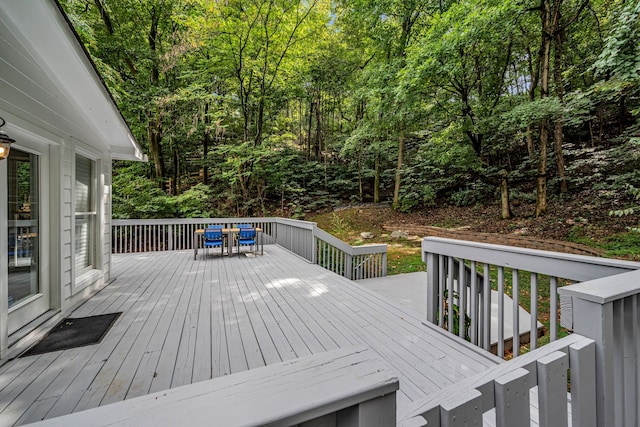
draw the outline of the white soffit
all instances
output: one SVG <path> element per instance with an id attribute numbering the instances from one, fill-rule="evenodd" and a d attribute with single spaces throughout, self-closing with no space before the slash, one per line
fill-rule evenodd
<path id="1" fill-rule="evenodd" d="M 13 62 L 0 63 L 0 108 L 33 122 L 53 132 L 70 136 L 98 149 L 110 151 L 114 159 L 137 160 L 147 160 L 85 51 L 54 0 L 1 0 L 0 5 L 0 43 L 5 43 L 5 47 L 0 47 L 0 58 L 13 58 Z"/>

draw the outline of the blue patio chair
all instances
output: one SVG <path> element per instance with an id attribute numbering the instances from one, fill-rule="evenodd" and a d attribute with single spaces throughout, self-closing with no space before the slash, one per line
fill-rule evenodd
<path id="1" fill-rule="evenodd" d="M 14 234 L 9 235 L 8 249 L 8 253 L 9 257 L 29 257 L 31 254 L 29 247 L 28 237 L 22 237 L 22 240 Z"/>
<path id="2" fill-rule="evenodd" d="M 11 257 L 16 256 L 17 250 L 18 252 L 17 241 L 16 236 L 12 234 L 9 235 L 8 248 L 8 253 L 9 257 Z"/>
<path id="3" fill-rule="evenodd" d="M 238 248 L 236 252 L 240 253 L 240 246 L 252 246 L 253 251 L 255 255 L 257 245 L 256 232 L 256 228 L 239 228 L 237 243 Z"/>
<path id="4" fill-rule="evenodd" d="M 246 228 L 252 228 L 254 227 L 250 224 L 237 224 L 236 227 L 237 228 L 241 229 Z"/>
<path id="5" fill-rule="evenodd" d="M 221 230 L 225 228 L 225 226 L 223 225 L 211 224 L 207 226 L 207 229 Z M 227 237 L 228 237 L 227 234 L 223 233 L 223 240 L 224 238 L 226 245 Z"/>
<path id="6" fill-rule="evenodd" d="M 221 257 L 224 252 L 224 236 L 221 229 L 217 229 L 207 228 L 204 233 L 204 237 L 205 257 L 206 259 L 207 252 L 209 247 L 221 247 Z"/>

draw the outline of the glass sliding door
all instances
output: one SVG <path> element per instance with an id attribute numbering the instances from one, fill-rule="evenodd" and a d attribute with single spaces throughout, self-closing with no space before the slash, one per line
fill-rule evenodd
<path id="1" fill-rule="evenodd" d="M 48 293 L 42 286 L 41 267 L 41 219 L 40 156 L 13 148 L 7 160 L 7 187 L 8 241 L 6 247 L 8 251 L 8 290 L 9 334 L 37 317 L 49 308 Z"/>
<path id="2" fill-rule="evenodd" d="M 13 149 L 8 159 L 8 210 L 9 238 L 8 245 L 9 277 L 8 284 L 9 288 L 8 305 L 9 309 L 27 299 L 39 293 L 39 246 L 38 242 L 39 228 L 39 194 L 38 159 L 36 155 Z"/>

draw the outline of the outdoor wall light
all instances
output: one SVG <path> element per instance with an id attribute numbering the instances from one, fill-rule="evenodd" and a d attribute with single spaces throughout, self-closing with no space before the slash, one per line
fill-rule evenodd
<path id="1" fill-rule="evenodd" d="M 4 119 L 0 117 L 1 124 L 0 125 L 0 161 L 8 157 L 11 143 L 16 141 L 10 137 L 3 131 L 1 129 L 6 123 Z"/>

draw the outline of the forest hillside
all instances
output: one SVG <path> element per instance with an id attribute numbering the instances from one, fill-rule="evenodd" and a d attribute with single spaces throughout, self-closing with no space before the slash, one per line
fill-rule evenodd
<path id="1" fill-rule="evenodd" d="M 140 144 L 149 156 L 149 163 L 115 163 L 114 168 L 113 216 L 119 218 L 197 217 L 282 215 L 298 218 L 350 204 L 387 202 L 398 212 L 429 214 L 429 210 L 459 207 L 477 210 L 492 219 L 517 217 L 499 226 L 518 230 L 521 219 L 554 218 L 569 209 L 573 221 L 612 221 L 608 212 L 633 208 L 640 182 L 640 2 L 617 0 L 230 0 L 60 0 Z M 638 224 L 634 217 L 618 220 L 624 225 Z"/>

